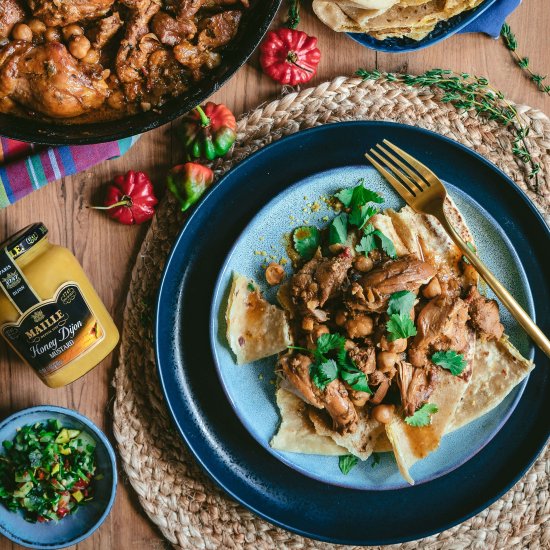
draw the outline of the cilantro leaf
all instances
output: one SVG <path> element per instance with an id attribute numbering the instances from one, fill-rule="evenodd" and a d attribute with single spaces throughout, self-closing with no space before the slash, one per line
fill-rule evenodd
<path id="1" fill-rule="evenodd" d="M 338 349 L 344 347 L 346 341 L 345 337 L 339 334 L 322 334 L 317 340 L 317 351 L 322 354 L 325 354 L 334 349 Z"/>
<path id="2" fill-rule="evenodd" d="M 341 190 L 334 196 L 343 203 L 345 207 L 349 207 L 362 206 L 369 202 L 374 202 L 380 204 L 384 202 L 384 199 L 377 193 L 364 187 L 364 180 L 360 179 L 358 185 L 352 188 L 346 188 Z"/>
<path id="3" fill-rule="evenodd" d="M 339 458 L 339 468 L 342 473 L 346 475 L 357 465 L 359 458 L 353 455 L 349 454 L 347 455 L 341 455 Z"/>
<path id="4" fill-rule="evenodd" d="M 372 250 L 376 249 L 376 243 L 373 234 L 368 234 L 363 236 L 359 244 L 355 245 L 355 250 L 359 253 L 363 253 L 366 257 Z"/>
<path id="5" fill-rule="evenodd" d="M 392 241 L 384 233 L 377 229 L 371 224 L 367 224 L 363 229 L 364 234 L 359 244 L 355 246 L 357 252 L 363 252 L 366 256 L 372 250 L 374 250 L 378 245 L 389 257 L 393 258 L 397 257 L 396 249 Z"/>
<path id="6" fill-rule="evenodd" d="M 450 371 L 452 375 L 457 376 L 461 374 L 466 366 L 467 363 L 462 354 L 457 353 L 451 349 L 447 351 L 438 351 L 432 355 L 431 360 L 437 365 Z"/>
<path id="7" fill-rule="evenodd" d="M 324 390 L 328 384 L 337 378 L 338 374 L 338 368 L 336 363 L 334 360 L 330 359 L 322 363 L 313 363 L 310 367 L 310 377 L 313 382 L 319 389 Z"/>
<path id="8" fill-rule="evenodd" d="M 371 217 L 375 215 L 378 211 L 376 207 L 368 205 L 362 206 L 356 206 L 353 208 L 349 217 L 349 223 L 356 226 L 360 229 L 366 224 Z"/>
<path id="9" fill-rule="evenodd" d="M 384 200 L 378 193 L 364 187 L 362 182 L 354 188 L 352 197 L 350 205 L 352 208 L 356 206 L 362 206 L 369 202 L 374 202 L 380 204 L 384 202 Z"/>
<path id="10" fill-rule="evenodd" d="M 411 336 L 415 336 L 417 332 L 412 319 L 407 315 L 402 316 L 402 315 L 395 314 L 390 315 L 390 318 L 386 325 L 386 328 L 389 334 L 387 340 L 392 341 L 403 338 L 407 338 Z"/>
<path id="11" fill-rule="evenodd" d="M 300 226 L 293 233 L 293 237 L 294 247 L 297 253 L 304 259 L 308 260 L 315 254 L 320 242 L 320 235 L 318 229 L 313 226 Z"/>
<path id="12" fill-rule="evenodd" d="M 251 282 L 249 282 L 247 286 L 248 291 L 251 292 L 255 292 L 256 289 L 255 288 L 254 284 Z"/>
<path id="13" fill-rule="evenodd" d="M 334 195 L 345 207 L 349 207 L 350 204 L 353 196 L 353 188 L 344 188 L 338 192 Z"/>
<path id="14" fill-rule="evenodd" d="M 389 257 L 394 259 L 398 256 L 393 242 L 383 233 L 379 230 L 375 230 L 374 234 L 379 241 L 379 245 L 382 249 Z"/>
<path id="15" fill-rule="evenodd" d="M 371 468 L 374 468 L 380 464 L 380 454 L 376 452 L 373 452 L 372 455 L 371 454 L 373 460 L 372 461 Z"/>
<path id="16" fill-rule="evenodd" d="M 416 298 L 416 295 L 412 292 L 405 290 L 393 293 L 390 297 L 387 313 L 391 316 L 393 314 L 401 315 L 405 316 L 410 314 Z"/>
<path id="17" fill-rule="evenodd" d="M 347 235 L 348 215 L 345 213 L 341 213 L 333 219 L 329 227 L 329 243 L 334 244 L 345 243 L 347 239 Z"/>
<path id="18" fill-rule="evenodd" d="M 431 415 L 437 413 L 439 409 L 436 404 L 426 403 L 412 415 L 405 418 L 405 422 L 410 426 L 415 427 L 422 427 L 427 426 L 431 424 Z"/>
<path id="19" fill-rule="evenodd" d="M 346 365 L 346 367 L 341 368 L 340 372 L 340 376 L 342 380 L 348 384 L 353 390 L 365 392 L 371 394 L 373 393 L 368 384 L 367 376 L 354 365 Z"/>

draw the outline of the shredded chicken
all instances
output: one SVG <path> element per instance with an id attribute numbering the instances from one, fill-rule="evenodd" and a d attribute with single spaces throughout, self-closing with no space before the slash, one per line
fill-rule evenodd
<path id="1" fill-rule="evenodd" d="M 431 368 L 414 368 L 411 364 L 401 360 L 398 365 L 397 383 L 400 391 L 402 405 L 407 416 L 413 415 L 415 411 L 427 402 L 434 389 L 437 378 L 436 370 Z"/>
<path id="2" fill-rule="evenodd" d="M 469 291 L 468 295 L 465 300 L 468 305 L 468 309 L 471 323 L 478 333 L 488 339 L 494 339 L 499 340 L 502 336 L 504 332 L 504 326 L 500 323 L 499 308 L 497 302 L 486 298 L 480 295 L 476 287 L 472 286 Z"/>

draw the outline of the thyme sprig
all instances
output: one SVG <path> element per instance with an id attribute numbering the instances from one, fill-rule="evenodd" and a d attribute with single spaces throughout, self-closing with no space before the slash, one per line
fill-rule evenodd
<path id="1" fill-rule="evenodd" d="M 288 0 L 289 5 L 287 17 L 286 26 L 292 29 L 296 29 L 300 22 L 300 0 Z"/>
<path id="2" fill-rule="evenodd" d="M 506 47 L 511 53 L 518 66 L 527 73 L 530 80 L 535 83 L 535 84 L 540 91 L 546 94 L 550 95 L 550 85 L 546 85 L 544 82 L 548 75 L 541 75 L 532 71 L 530 67 L 530 62 L 528 57 L 520 56 L 517 51 L 518 47 L 517 39 L 515 35 L 512 31 L 508 23 L 504 23 L 501 29 L 500 34 Z"/>
<path id="3" fill-rule="evenodd" d="M 450 103 L 460 110 L 474 110 L 481 115 L 513 129 L 514 133 L 514 139 L 512 147 L 513 154 L 523 162 L 529 166 L 529 178 L 535 177 L 541 170 L 540 164 L 534 161 L 529 151 L 526 139 L 529 134 L 529 128 L 524 125 L 515 107 L 507 101 L 502 93 L 491 86 L 486 78 L 463 73 L 455 73 L 451 70 L 433 69 L 419 75 L 388 73 L 376 70 L 370 71 L 360 68 L 355 74 L 365 80 L 376 80 L 392 82 L 400 82 L 412 87 L 434 87 L 444 92 L 441 98 L 443 102 Z"/>

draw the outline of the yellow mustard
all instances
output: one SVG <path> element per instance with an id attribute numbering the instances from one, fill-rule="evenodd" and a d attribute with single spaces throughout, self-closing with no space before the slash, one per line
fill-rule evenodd
<path id="1" fill-rule="evenodd" d="M 53 388 L 67 385 L 84 375 L 98 364 L 113 350 L 119 339 L 118 330 L 76 258 L 68 249 L 50 243 L 47 236 L 47 228 L 40 222 L 22 230 L 0 245 L 0 333 L 21 359 L 35 370 L 45 384 Z"/>

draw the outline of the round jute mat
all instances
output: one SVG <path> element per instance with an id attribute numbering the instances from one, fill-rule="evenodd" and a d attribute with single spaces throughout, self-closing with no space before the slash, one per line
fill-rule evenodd
<path id="1" fill-rule="evenodd" d="M 174 201 L 166 196 L 144 241 L 134 268 L 125 311 L 119 363 L 115 376 L 114 431 L 123 467 L 146 513 L 174 546 L 189 549 L 247 548 L 252 550 L 291 549 L 325 549 L 337 547 L 297 536 L 263 521 L 226 496 L 200 469 L 172 426 L 157 378 L 152 344 L 151 305 L 157 290 L 162 267 L 183 221 Z M 529 145 L 532 154 L 542 166 L 542 175 L 536 182 L 527 178 L 524 166 L 511 154 L 512 134 L 495 123 L 482 120 L 473 113 L 457 111 L 453 106 L 441 102 L 440 95 L 430 88 L 416 89 L 393 83 L 364 82 L 357 78 L 341 77 L 316 87 L 286 95 L 243 116 L 238 123 L 237 145 L 227 158 L 215 165 L 218 176 L 261 147 L 284 136 L 312 126 L 347 120 L 390 120 L 427 128 L 471 147 L 497 165 L 525 190 L 542 212 L 549 215 L 550 175 L 550 120 L 541 112 L 522 105 L 516 106 L 530 128 Z M 432 537 L 389 547 L 403 550 L 417 548 L 427 549 L 550 548 L 549 454 L 548 449 L 514 488 L 489 508 L 462 524 Z"/>

